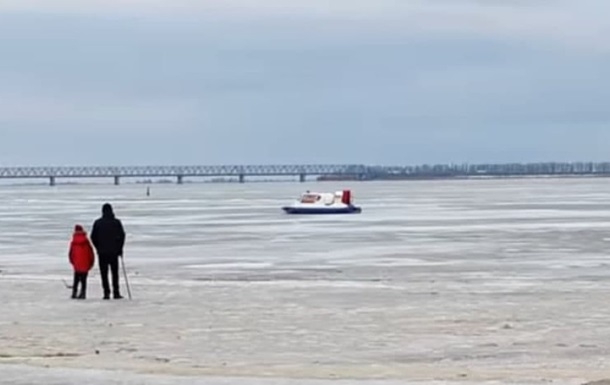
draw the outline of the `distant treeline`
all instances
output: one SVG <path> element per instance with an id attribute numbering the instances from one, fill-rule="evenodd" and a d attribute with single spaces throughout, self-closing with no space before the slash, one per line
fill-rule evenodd
<path id="1" fill-rule="evenodd" d="M 377 167 L 368 167 L 359 175 L 349 175 L 341 174 L 320 176 L 317 180 L 375 180 L 436 179 L 459 178 L 486 177 L 570 176 L 610 176 L 610 162 L 597 163 L 591 162 L 580 162 L 568 163 L 549 162 L 545 163 L 521 163 L 499 164 L 446 164 L 392 167 L 383 166 Z"/>

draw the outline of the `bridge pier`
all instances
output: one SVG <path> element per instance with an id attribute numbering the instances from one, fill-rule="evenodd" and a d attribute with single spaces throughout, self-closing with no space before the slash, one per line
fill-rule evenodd
<path id="1" fill-rule="evenodd" d="M 177 184 L 181 185 L 182 183 L 183 185 L 183 177 L 182 175 L 178 175 L 177 178 Z"/>
<path id="2" fill-rule="evenodd" d="M 55 186 L 56 184 L 56 178 L 53 176 L 52 175 L 49 179 L 49 185 L 51 186 Z"/>
<path id="3" fill-rule="evenodd" d="M 244 174 L 240 174 L 239 177 L 239 183 L 245 183 L 245 176 Z"/>
<path id="4" fill-rule="evenodd" d="M 302 183 L 306 181 L 306 175 L 305 173 L 301 173 L 299 176 L 299 181 Z"/>
<path id="5" fill-rule="evenodd" d="M 119 176 L 115 176 L 114 179 L 114 185 L 116 186 L 120 185 L 120 178 Z"/>

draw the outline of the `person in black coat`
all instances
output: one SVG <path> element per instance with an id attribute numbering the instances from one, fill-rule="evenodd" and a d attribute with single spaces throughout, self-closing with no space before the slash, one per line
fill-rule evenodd
<path id="1" fill-rule="evenodd" d="M 125 242 L 125 232 L 121 221 L 115 217 L 112 206 L 107 202 L 102 208 L 102 217 L 98 219 L 94 222 L 90 237 L 93 244 L 97 252 L 105 300 L 110 299 L 110 288 L 108 280 L 108 273 L 109 267 L 112 277 L 112 290 L 114 299 L 119 299 L 123 298 L 120 293 L 119 280 L 119 257 L 123 257 L 123 249 Z"/>

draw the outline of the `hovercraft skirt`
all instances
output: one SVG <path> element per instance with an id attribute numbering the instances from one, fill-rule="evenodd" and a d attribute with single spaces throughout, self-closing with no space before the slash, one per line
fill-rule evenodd
<path id="1" fill-rule="evenodd" d="M 282 209 L 288 214 L 311 214 L 315 215 L 332 214 L 352 214 L 361 213 L 361 208 L 353 206 L 352 207 L 330 208 L 316 208 L 294 207 L 283 207 Z"/>

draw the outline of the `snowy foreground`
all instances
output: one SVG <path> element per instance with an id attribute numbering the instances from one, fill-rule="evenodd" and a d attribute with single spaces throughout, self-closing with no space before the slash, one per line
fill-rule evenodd
<path id="1" fill-rule="evenodd" d="M 540 302 L 532 303 L 532 288 L 497 290 L 465 290 L 468 284 L 447 286 L 432 295 L 429 282 L 412 283 L 407 289 L 381 284 L 358 285 L 228 284 L 201 283 L 188 286 L 149 282 L 133 279 L 135 300 L 108 303 L 96 298 L 86 302 L 74 302 L 57 296 L 57 281 L 12 280 L 4 277 L 1 287 L 3 293 L 10 293 L 3 306 L 0 359 L 4 363 L 24 363 L 40 367 L 108 369 L 163 375 L 272 377 L 287 378 L 381 378 L 419 380 L 520 380 L 524 383 L 545 379 L 596 379 L 609 373 L 605 355 L 610 329 L 607 310 L 602 306 L 595 310 L 593 303 L 603 303 L 605 295 L 555 293 L 542 290 L 536 296 Z M 9 367 L 9 373 L 38 377 L 63 379 L 91 375 L 87 373 L 32 371 Z M 99 373 L 105 385 L 114 379 L 142 381 L 139 377 Z M 34 289 L 40 294 L 35 301 L 30 294 Z M 580 383 L 584 381 L 567 381 L 558 383 Z M 5 368 L 0 367 L 6 382 Z"/>
<path id="2" fill-rule="evenodd" d="M 0 210 L 0 383 L 15 384 L 325 384 L 543 384 L 579 384 L 610 377 L 610 262 L 607 253 L 610 212 L 610 182 L 602 180 L 550 180 L 372 184 L 352 185 L 365 211 L 361 215 L 339 218 L 289 218 L 276 211 L 303 186 L 281 185 L 281 194 L 265 192 L 267 185 L 248 192 L 244 186 L 163 186 L 147 199 L 134 186 L 60 187 L 49 196 L 42 189 L 9 188 L 0 193 L 0 198 L 11 203 Z M 130 235 L 126 259 L 134 300 L 102 301 L 97 267 L 92 271 L 88 301 L 72 301 L 61 279 L 71 279 L 65 251 L 73 222 L 80 221 L 89 227 L 104 200 L 113 202 Z"/>

